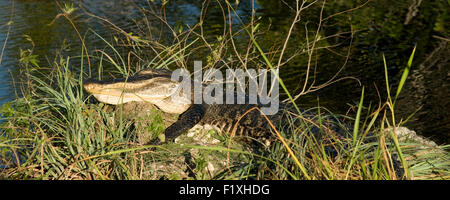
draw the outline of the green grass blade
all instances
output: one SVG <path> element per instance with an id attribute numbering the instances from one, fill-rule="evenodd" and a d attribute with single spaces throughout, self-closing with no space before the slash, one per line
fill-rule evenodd
<path id="1" fill-rule="evenodd" d="M 360 100 L 356 117 L 353 132 L 353 146 L 355 146 L 357 141 L 357 137 L 359 130 L 359 125 L 362 109 L 363 105 L 364 93 L 364 88 L 363 86 Z"/>
<path id="2" fill-rule="evenodd" d="M 388 77 L 388 73 L 386 61 L 384 53 L 382 55 L 384 65 L 385 77 L 386 88 L 388 96 L 388 99 L 391 104 L 392 105 L 393 105 L 392 102 L 390 92 L 389 82 Z"/>
<path id="3" fill-rule="evenodd" d="M 411 68 L 414 55 L 416 50 L 416 46 L 415 46 L 411 54 L 406 67 L 405 68 L 399 83 L 399 86 L 398 86 L 394 102 L 395 104 L 395 101 L 400 93 L 404 85 L 409 74 Z"/>

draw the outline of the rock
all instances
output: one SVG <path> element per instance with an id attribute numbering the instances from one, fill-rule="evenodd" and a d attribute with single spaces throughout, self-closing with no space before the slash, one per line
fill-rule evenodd
<path id="1" fill-rule="evenodd" d="M 181 144 L 188 143 L 200 145 L 205 146 L 217 145 L 221 141 L 213 137 L 213 134 L 218 133 L 219 133 L 219 130 L 214 128 L 213 126 L 206 125 L 204 126 L 196 124 L 193 128 L 190 129 L 186 135 L 182 135 L 178 137 L 175 139 L 175 143 Z M 192 141 L 186 141 L 190 139 Z"/>
<path id="2" fill-rule="evenodd" d="M 422 136 L 416 134 L 416 132 L 405 127 L 395 127 L 395 132 L 394 132 L 397 137 L 399 142 L 407 143 L 410 142 L 419 144 L 419 148 L 421 149 L 432 148 L 437 148 L 438 146 L 436 143 Z M 389 132 L 394 130 L 394 128 L 392 127 L 388 127 L 390 128 L 384 129 Z"/>

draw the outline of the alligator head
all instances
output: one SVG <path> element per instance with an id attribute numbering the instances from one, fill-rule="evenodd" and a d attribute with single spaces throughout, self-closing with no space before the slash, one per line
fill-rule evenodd
<path id="1" fill-rule="evenodd" d="M 83 82 L 84 89 L 95 97 L 99 101 L 104 103 L 116 105 L 134 101 L 148 102 L 155 105 L 164 112 L 171 113 L 180 114 L 187 110 L 190 105 L 186 99 L 178 98 L 172 98 L 173 95 L 178 95 L 182 96 L 182 91 L 178 89 L 180 83 L 171 79 L 171 71 L 163 69 L 145 69 L 138 72 L 133 76 L 122 78 L 106 80 L 98 80 L 88 79 Z"/>

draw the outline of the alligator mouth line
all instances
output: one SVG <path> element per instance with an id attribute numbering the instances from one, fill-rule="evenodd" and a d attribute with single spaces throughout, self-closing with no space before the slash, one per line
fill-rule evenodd
<path id="1" fill-rule="evenodd" d="M 92 94 L 100 101 L 111 104 L 116 105 L 133 101 L 138 101 L 151 102 L 160 101 L 171 96 L 163 95 L 159 96 L 151 95 L 146 95 L 135 93 L 131 93 L 127 92 L 123 89 L 102 89 L 104 90 L 97 89 L 93 89 L 88 92 Z"/>

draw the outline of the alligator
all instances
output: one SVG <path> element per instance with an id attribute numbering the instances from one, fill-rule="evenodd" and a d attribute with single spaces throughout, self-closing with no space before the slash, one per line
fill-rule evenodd
<path id="1" fill-rule="evenodd" d="M 249 104 L 249 96 L 245 96 L 245 104 L 209 104 L 205 103 L 197 104 L 189 104 L 183 99 L 178 101 L 170 97 L 178 92 L 185 92 L 177 89 L 179 82 L 171 79 L 171 71 L 164 69 L 154 69 L 148 68 L 138 72 L 133 76 L 126 78 L 113 79 L 100 81 L 92 79 L 85 80 L 83 84 L 85 90 L 101 102 L 115 105 L 133 101 L 144 101 L 155 105 L 164 112 L 177 114 L 181 114 L 178 121 L 165 129 L 164 133 L 166 142 L 172 141 L 180 135 L 193 127 L 197 124 L 202 125 L 210 125 L 223 132 L 229 133 L 233 132 L 237 135 L 251 138 L 262 139 L 267 143 L 273 138 L 272 129 L 277 128 L 289 129 L 289 123 L 299 124 L 297 117 L 292 117 L 296 110 L 287 104 L 281 102 L 279 107 L 280 111 L 276 114 L 272 115 L 264 115 L 261 111 L 262 107 L 269 106 L 260 102 L 253 104 Z M 311 113 L 301 110 L 303 117 L 310 119 L 315 118 Z M 159 143 L 153 140 L 153 144 Z M 336 128 L 343 134 L 342 130 Z"/>
<path id="2" fill-rule="evenodd" d="M 147 144 L 159 144 L 170 142 L 196 125 L 210 125 L 226 133 L 232 133 L 236 135 L 243 136 L 244 140 L 249 139 L 260 144 L 262 139 L 267 143 L 276 138 L 275 134 L 273 134 L 274 128 L 281 131 L 286 134 L 299 133 L 312 133 L 313 138 L 325 146 L 325 152 L 329 155 L 333 157 L 338 154 L 340 148 L 347 148 L 351 146 L 349 141 L 336 145 L 335 142 L 351 138 L 352 128 L 333 116 L 322 116 L 319 123 L 318 115 L 306 110 L 300 110 L 300 113 L 290 105 L 285 103 L 280 103 L 278 112 L 273 115 L 265 115 L 260 112 L 260 108 L 268 106 L 260 102 L 253 104 L 248 103 L 248 96 L 245 96 L 246 104 L 192 104 L 186 103 L 186 99 L 179 100 L 170 97 L 173 95 L 178 95 L 182 96 L 183 90 L 178 90 L 180 82 L 171 79 L 171 71 L 164 69 L 154 69 L 148 68 L 140 71 L 131 77 L 106 80 L 101 80 L 88 79 L 83 82 L 83 86 L 87 92 L 91 94 L 99 101 L 104 103 L 116 105 L 132 101 L 147 102 L 155 105 L 163 111 L 169 113 L 180 114 L 177 121 L 164 130 L 165 140 L 163 143 L 157 139 L 150 142 Z M 400 163 L 394 159 L 394 164 L 397 175 L 403 176 L 404 173 Z M 367 140 L 363 142 L 373 142 L 373 136 L 371 141 Z M 193 89 L 189 92 L 194 93 Z"/>

